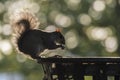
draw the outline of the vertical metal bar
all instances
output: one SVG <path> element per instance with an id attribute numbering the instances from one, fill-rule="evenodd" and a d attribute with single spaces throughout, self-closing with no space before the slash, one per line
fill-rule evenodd
<path id="1" fill-rule="evenodd" d="M 107 75 L 99 74 L 97 74 L 93 76 L 93 80 L 107 80 Z"/>
<path id="2" fill-rule="evenodd" d="M 42 62 L 42 66 L 44 71 L 44 76 L 43 80 L 52 80 L 50 69 L 52 63 L 45 63 L 43 64 Z"/>
<path id="3" fill-rule="evenodd" d="M 56 63 L 57 74 L 58 76 L 58 80 L 66 80 L 64 76 L 64 69 L 62 65 L 63 64 Z"/>
<path id="4" fill-rule="evenodd" d="M 116 76 L 115 75 L 114 80 L 120 80 L 120 76 Z"/>
<path id="5" fill-rule="evenodd" d="M 101 80 L 107 80 L 108 75 L 106 73 L 106 63 L 102 63 L 104 64 L 101 64 L 101 71 L 100 72 L 103 79 Z"/>
<path id="6" fill-rule="evenodd" d="M 94 65 L 96 66 L 96 72 L 95 70 L 96 74 L 94 74 L 93 79 L 94 80 L 107 80 L 107 75 L 105 73 L 105 66 L 107 65 L 103 64 L 98 64 Z"/>
<path id="7" fill-rule="evenodd" d="M 84 70 L 83 65 L 79 63 L 75 63 L 72 71 L 73 71 L 73 76 L 74 80 L 84 80 Z"/>

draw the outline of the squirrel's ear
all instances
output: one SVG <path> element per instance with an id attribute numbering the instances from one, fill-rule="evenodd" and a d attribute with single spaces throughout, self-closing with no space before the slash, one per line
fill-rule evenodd
<path id="1" fill-rule="evenodd" d="M 61 30 L 62 29 L 58 28 L 57 27 L 56 32 L 61 32 Z"/>

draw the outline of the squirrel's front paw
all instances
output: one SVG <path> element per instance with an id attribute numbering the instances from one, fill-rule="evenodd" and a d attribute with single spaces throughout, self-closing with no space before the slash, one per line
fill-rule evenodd
<path id="1" fill-rule="evenodd" d="M 66 47 L 64 45 L 60 45 L 61 49 L 64 49 Z"/>
<path id="2" fill-rule="evenodd" d="M 66 47 L 62 46 L 61 49 L 64 49 Z"/>

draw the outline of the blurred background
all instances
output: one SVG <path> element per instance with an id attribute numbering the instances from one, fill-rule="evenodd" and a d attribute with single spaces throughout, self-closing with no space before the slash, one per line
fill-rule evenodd
<path id="1" fill-rule="evenodd" d="M 55 28 L 61 28 L 66 40 L 66 47 L 68 54 L 76 55 L 84 57 L 119 57 L 120 55 L 120 4 L 120 0 L 0 0 L 0 80 L 42 80 L 43 74 L 43 72 L 40 64 L 38 64 L 34 61 L 24 56 L 25 55 L 18 54 L 13 46 L 11 39 L 12 37 L 12 31 L 11 27 L 9 23 L 10 21 L 9 17 L 17 10 L 24 8 L 27 8 L 33 13 L 37 16 L 40 22 L 40 29 L 46 30 L 55 30 Z"/>

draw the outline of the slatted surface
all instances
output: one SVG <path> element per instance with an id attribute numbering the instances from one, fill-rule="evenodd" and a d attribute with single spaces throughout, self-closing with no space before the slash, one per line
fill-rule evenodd
<path id="1" fill-rule="evenodd" d="M 90 78 L 88 79 L 91 80 L 120 80 L 120 58 L 116 58 L 114 57 L 112 58 L 42 58 L 40 61 L 39 59 L 39 63 L 43 64 L 43 65 L 45 76 L 43 80 L 87 80 L 86 77 Z"/>

